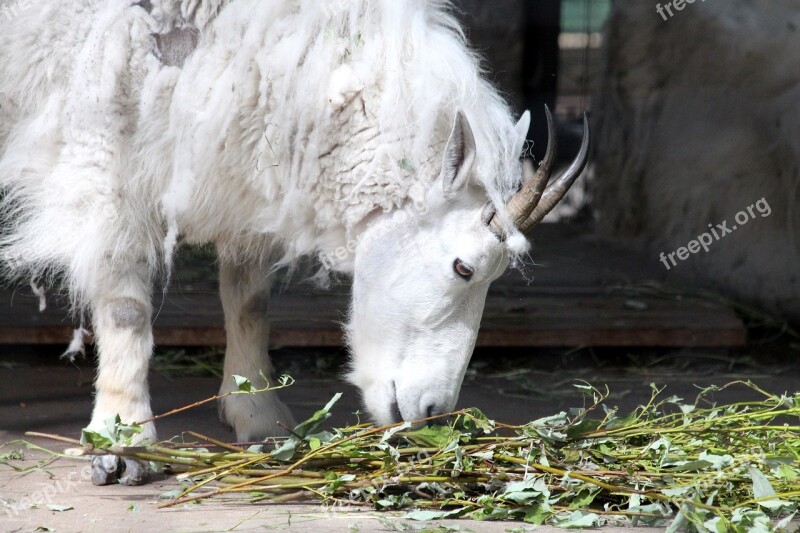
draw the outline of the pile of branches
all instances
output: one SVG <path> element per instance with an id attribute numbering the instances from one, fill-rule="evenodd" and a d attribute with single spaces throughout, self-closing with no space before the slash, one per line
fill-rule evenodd
<path id="1" fill-rule="evenodd" d="M 293 428 L 288 438 L 245 448 L 188 432 L 196 442 L 163 442 L 157 445 L 126 447 L 119 440 L 135 435 L 139 427 L 110 423 L 108 432 L 83 432 L 86 453 L 110 453 L 152 462 L 168 473 L 176 473 L 184 488 L 166 494 L 162 507 L 215 498 L 245 498 L 255 502 L 319 501 L 332 505 L 365 505 L 380 510 L 407 509 L 409 519 L 428 520 L 454 518 L 513 520 L 567 527 L 589 527 L 619 521 L 700 531 L 774 531 L 788 528 L 800 503 L 800 394 L 775 396 L 747 382 L 703 389 L 692 403 L 666 394 L 652 385 L 651 401 L 625 416 L 606 406 L 608 393 L 586 384 L 575 385 L 585 394 L 585 406 L 518 426 L 493 421 L 475 408 L 425 420 L 432 425 L 412 426 L 406 423 L 377 427 L 365 424 L 336 429 L 322 429 L 339 394 L 308 420 Z M 736 385 L 758 393 L 759 400 L 718 406 L 709 401 L 713 393 Z M 248 380 L 236 376 L 240 394 L 260 393 Z"/>

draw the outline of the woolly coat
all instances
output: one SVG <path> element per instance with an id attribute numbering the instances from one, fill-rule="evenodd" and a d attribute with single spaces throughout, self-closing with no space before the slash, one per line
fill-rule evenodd
<path id="1" fill-rule="evenodd" d="M 376 210 L 394 210 L 422 200 L 441 167 L 441 155 L 456 109 L 463 109 L 473 127 L 478 148 L 474 180 L 500 210 L 521 176 L 510 112 L 494 88 L 480 77 L 479 61 L 468 48 L 446 2 L 342 0 L 336 2 L 235 0 L 161 1 L 82 0 L 58 2 L 4 0 L 0 6 L 0 174 L 2 224 L 0 250 L 7 270 L 14 276 L 63 278 L 78 305 L 91 293 L 101 264 L 138 263 L 153 273 L 170 261 L 179 239 L 192 243 L 214 242 L 221 256 L 235 260 L 278 255 L 278 264 L 289 264 L 304 255 L 324 254 L 347 243 L 365 216 Z M 345 273 L 353 267 L 351 257 L 334 266 Z"/>

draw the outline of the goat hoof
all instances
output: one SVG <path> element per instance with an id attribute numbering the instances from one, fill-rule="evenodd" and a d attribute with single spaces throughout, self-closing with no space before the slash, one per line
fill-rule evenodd
<path id="1" fill-rule="evenodd" d="M 91 479 L 93 484 L 99 486 L 112 484 L 116 482 L 123 485 L 131 486 L 142 485 L 147 481 L 148 473 L 148 466 L 141 461 L 135 459 L 123 458 L 111 455 L 93 457 Z"/>

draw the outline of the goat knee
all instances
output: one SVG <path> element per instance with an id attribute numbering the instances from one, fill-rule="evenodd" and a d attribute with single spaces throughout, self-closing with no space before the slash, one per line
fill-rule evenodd
<path id="1" fill-rule="evenodd" d="M 147 310 L 145 304 L 129 297 L 114 299 L 110 304 L 111 316 L 115 327 L 119 329 L 130 329 L 138 331 L 143 329 L 149 320 Z"/>

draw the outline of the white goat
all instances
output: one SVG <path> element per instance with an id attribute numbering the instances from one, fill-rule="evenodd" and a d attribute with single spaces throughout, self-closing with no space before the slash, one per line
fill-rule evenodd
<path id="1" fill-rule="evenodd" d="M 736 0 L 684 3 L 685 9 L 660 16 L 653 1 L 635 0 L 615 3 L 607 26 L 599 92 L 594 109 L 597 119 L 596 175 L 615 178 L 596 183 L 595 191 L 600 233 L 615 240 L 627 237 L 652 250 L 652 263 L 660 268 L 659 253 L 673 251 L 725 220 L 735 226 L 734 216 L 763 199 L 758 218 L 712 246 L 711 252 L 694 254 L 675 271 L 760 306 L 800 324 L 800 178 L 797 170 L 800 165 L 800 53 L 800 4 L 794 0 Z"/>
<path id="2" fill-rule="evenodd" d="M 151 417 L 146 377 L 152 348 L 151 282 L 163 264 L 168 268 L 179 234 L 186 243 L 215 243 L 219 255 L 221 295 L 228 338 L 222 393 L 234 387 L 231 373 L 257 379 L 259 370 L 270 371 L 264 304 L 273 270 L 310 254 L 334 270 L 353 275 L 353 301 L 347 332 L 353 360 L 350 380 L 361 389 L 366 406 L 376 421 L 414 420 L 453 409 L 475 341 L 488 286 L 527 245 L 523 235 L 553 206 L 584 167 L 586 145 L 571 169 L 544 192 L 553 157 L 550 152 L 537 175 L 520 189 L 520 154 L 530 120 L 526 112 L 516 126 L 498 93 L 479 76 L 479 68 L 445 2 L 356 0 L 324 3 L 313 1 L 209 0 L 136 4 L 130 1 L 84 0 L 34 4 L 9 22 L 0 17 L 0 182 L 5 228 L 0 245 L 11 274 L 27 280 L 64 280 L 77 309 L 90 311 L 99 358 L 92 428 L 118 413 L 127 422 Z M 292 423 L 290 414 L 274 395 L 233 395 L 222 400 L 220 414 L 244 441 L 280 433 L 277 421 Z M 107 457 L 94 460 L 94 482 L 137 484 L 144 480 L 142 464 Z M 152 422 L 142 438 L 156 439 Z"/>

